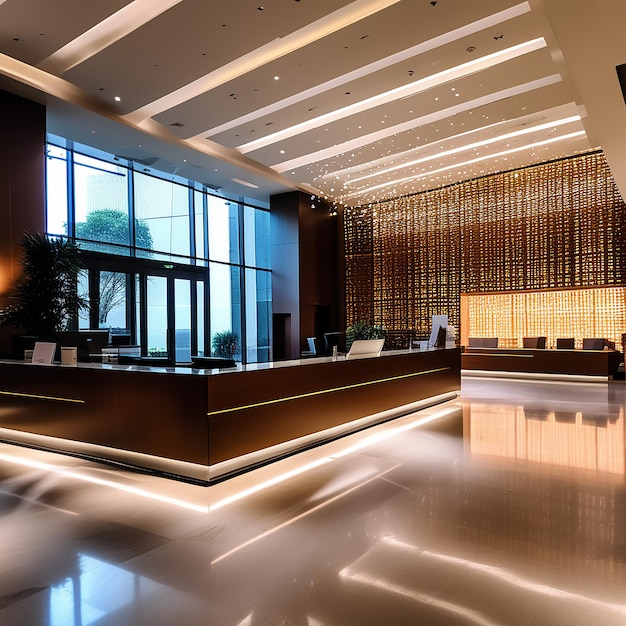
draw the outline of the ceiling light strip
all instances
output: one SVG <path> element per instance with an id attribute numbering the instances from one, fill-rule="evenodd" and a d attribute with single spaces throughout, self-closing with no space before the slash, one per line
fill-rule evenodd
<path id="1" fill-rule="evenodd" d="M 344 185 L 352 185 L 365 180 L 424 163 L 464 152 L 504 141 L 532 133 L 552 128 L 556 128 L 563 125 L 581 121 L 581 117 L 578 114 L 570 117 L 533 126 L 526 127 L 520 130 L 468 144 L 460 146 L 444 151 L 435 153 L 421 158 L 406 162 L 356 178 L 350 179 L 345 181 Z"/>
<path id="2" fill-rule="evenodd" d="M 55 74 L 61 75 L 100 52 L 131 33 L 182 1 L 183 0 L 134 0 L 59 49 L 39 64 L 40 68 Z"/>
<path id="3" fill-rule="evenodd" d="M 411 176 L 366 188 L 350 194 L 341 197 L 342 201 L 350 198 L 368 193 L 372 191 L 422 178 L 427 177 L 453 169 L 465 167 L 482 161 L 489 160 L 526 150 L 540 147 L 560 141 L 577 138 L 586 135 L 585 130 L 575 132 L 526 145 L 497 153 L 493 153 L 480 157 L 459 163 L 440 168 L 436 170 L 415 174 Z"/>
<path id="4" fill-rule="evenodd" d="M 543 37 L 531 40 L 442 71 L 410 83 L 370 97 L 363 100 L 308 120 L 237 147 L 239 151 L 245 154 L 324 125 L 367 110 L 404 98 L 412 96 L 448 82 L 487 69 L 504 62 L 543 48 L 547 45 Z"/>
<path id="5" fill-rule="evenodd" d="M 461 141 L 465 141 L 467 137 L 475 138 L 488 132 L 497 132 L 501 128 L 515 128 L 522 127 L 528 124 L 542 123 L 548 120 L 556 120 L 566 117 L 577 116 L 582 117 L 579 113 L 579 108 L 573 101 L 568 104 L 556 106 L 546 110 L 538 111 L 522 117 L 504 120 L 479 127 L 429 143 L 396 153 L 391 154 L 366 162 L 324 173 L 322 179 L 342 178 L 349 177 L 354 174 L 358 175 L 365 171 L 370 171 L 377 167 L 381 168 L 390 163 L 393 164 L 398 163 L 400 159 L 405 159 L 428 150 L 442 149 L 446 144 L 453 144 Z"/>
<path id="6" fill-rule="evenodd" d="M 401 0 L 357 0 L 329 14 L 304 27 L 285 36 L 276 39 L 234 60 L 188 84 L 160 98 L 129 114 L 126 118 L 136 123 L 168 110 L 282 57 L 366 18 L 399 2 Z"/>
<path id="7" fill-rule="evenodd" d="M 444 109 L 408 121 L 337 145 L 272 166 L 275 171 L 280 173 L 337 156 L 376 142 L 391 136 L 423 126 L 437 122 L 457 114 L 480 107 L 554 84 L 563 80 L 559 74 L 549 76 L 490 94 Z"/>
<path id="8" fill-rule="evenodd" d="M 401 62 L 433 50 L 463 38 L 517 17 L 531 10 L 528 2 L 524 2 L 451 31 L 359 68 L 355 70 L 262 108 L 256 110 L 198 134 L 197 137 L 211 137 L 274 113 L 317 96 L 331 90 L 374 73 Z"/>

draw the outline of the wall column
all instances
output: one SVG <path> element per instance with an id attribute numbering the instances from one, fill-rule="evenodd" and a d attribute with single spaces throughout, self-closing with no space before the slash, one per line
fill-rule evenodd
<path id="1" fill-rule="evenodd" d="M 331 214 L 328 205 L 318 200 L 312 201 L 309 195 L 295 191 L 273 196 L 270 200 L 271 217 L 272 287 L 274 330 L 273 344 L 275 360 L 299 358 L 302 351 L 308 349 L 306 338 L 312 336 L 323 337 L 324 332 L 343 331 L 343 275 L 341 271 L 343 255 L 340 221 L 342 217 Z"/>
<path id="2" fill-rule="evenodd" d="M 0 242 L 0 307 L 6 306 L 13 287 L 20 274 L 20 260 L 21 254 L 20 241 L 24 232 L 45 232 L 45 162 L 46 116 L 45 107 L 34 102 L 0 90 L 0 147 Z M 16 329 L 0 329 L 0 354 L 11 354 L 11 338 Z"/>

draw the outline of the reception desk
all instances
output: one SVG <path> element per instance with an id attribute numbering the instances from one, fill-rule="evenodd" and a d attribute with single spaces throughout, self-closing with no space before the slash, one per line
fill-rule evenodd
<path id="1" fill-rule="evenodd" d="M 74 367 L 35 365 L 11 361 L 0 362 L 0 440 L 30 445 L 149 470 L 206 484 L 254 466 L 368 426 L 456 396 L 460 388 L 460 351 L 456 349 L 441 350 L 384 353 L 380 357 L 352 360 L 324 358 L 255 365 L 223 370 L 89 364 Z"/>
<path id="2" fill-rule="evenodd" d="M 529 349 L 485 348 L 473 347 L 465 349 L 462 355 L 462 369 L 464 374 L 517 375 L 532 375 L 548 377 L 584 377 L 590 380 L 607 381 L 614 375 L 623 359 L 623 355 L 616 351 L 555 349 Z"/>

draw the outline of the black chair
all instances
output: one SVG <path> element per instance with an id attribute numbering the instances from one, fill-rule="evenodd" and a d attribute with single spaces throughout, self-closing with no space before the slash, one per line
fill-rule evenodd
<path id="1" fill-rule="evenodd" d="M 557 338 L 556 343 L 556 349 L 575 349 L 575 338 Z"/>
<path id="2" fill-rule="evenodd" d="M 301 357 L 309 357 L 320 356 L 321 352 L 319 348 L 319 342 L 316 337 L 307 337 L 308 350 L 302 352 Z"/>
<path id="3" fill-rule="evenodd" d="M 473 338 L 469 337 L 468 340 L 468 347 L 485 348 L 498 348 L 498 338 Z"/>
<path id="4" fill-rule="evenodd" d="M 523 337 L 523 348 L 545 349 L 546 345 L 546 337 Z"/>
<path id="5" fill-rule="evenodd" d="M 583 350 L 603 350 L 605 345 L 605 338 L 584 338 L 582 346 Z"/>

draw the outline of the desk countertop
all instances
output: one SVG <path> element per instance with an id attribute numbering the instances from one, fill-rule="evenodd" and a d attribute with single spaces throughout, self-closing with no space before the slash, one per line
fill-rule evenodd
<path id="1" fill-rule="evenodd" d="M 346 354 L 339 354 L 335 360 L 331 357 L 317 357 L 261 363 L 255 363 L 244 365 L 239 364 L 234 368 L 197 368 L 189 366 L 157 366 L 133 364 L 79 363 L 74 366 L 66 366 L 56 362 L 51 365 L 34 364 L 18 360 L 0 360 L 0 364 L 22 365 L 26 367 L 56 367 L 70 370 L 75 368 L 82 369 L 91 369 L 108 371 L 148 372 L 185 375 L 192 375 L 209 376 L 238 372 L 246 372 L 314 365 L 334 362 L 346 362 Z M 415 354 L 415 355 L 442 350 L 446 348 L 430 348 L 426 350 L 406 350 L 384 351 L 380 354 L 381 359 L 400 355 Z"/>

